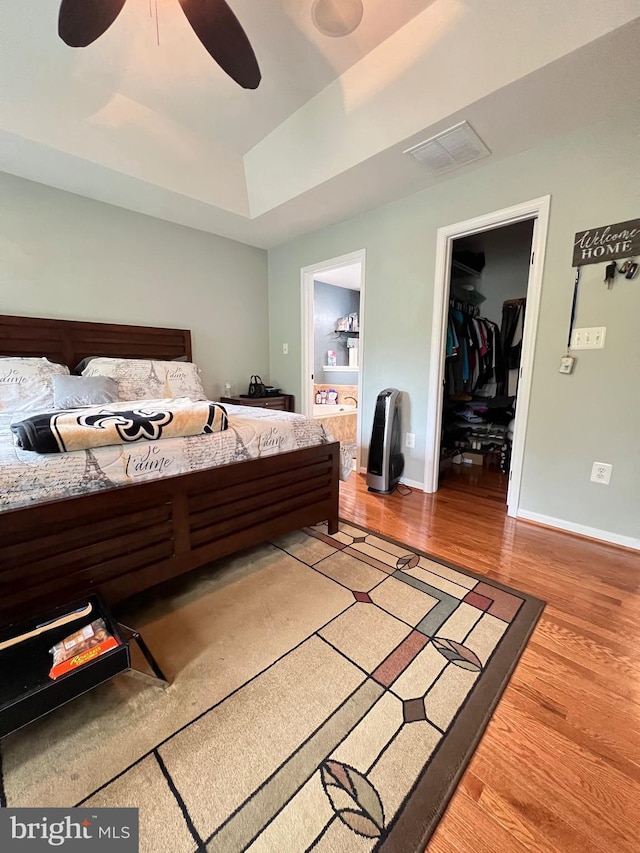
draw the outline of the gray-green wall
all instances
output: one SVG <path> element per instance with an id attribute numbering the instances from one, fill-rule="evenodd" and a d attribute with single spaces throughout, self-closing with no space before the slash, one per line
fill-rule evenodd
<path id="1" fill-rule="evenodd" d="M 267 269 L 266 251 L 253 247 L 0 173 L 0 313 L 187 328 L 192 330 L 194 359 L 202 369 L 203 384 L 209 395 L 218 396 L 225 380 L 229 380 L 244 393 L 253 372 L 269 380 Z"/>
<path id="2" fill-rule="evenodd" d="M 490 163 L 432 188 L 288 243 L 269 252 L 269 302 L 272 381 L 300 398 L 301 378 L 300 326 L 300 268 L 363 248 L 366 252 L 365 338 L 362 409 L 366 435 L 370 433 L 375 397 L 385 387 L 394 386 L 406 391 L 403 430 L 416 433 L 416 449 L 406 450 L 406 478 L 423 482 L 427 407 L 427 391 L 437 228 L 545 195 L 551 194 L 551 211 L 521 493 L 521 510 L 622 536 L 640 538 L 640 398 L 640 276 L 631 282 L 619 278 L 611 291 L 606 291 L 602 264 L 584 268 L 576 325 L 608 327 L 605 350 L 579 352 L 574 375 L 559 375 L 558 362 L 565 351 L 573 284 L 571 261 L 574 232 L 640 216 L 640 153 L 631 120 L 612 125 L 599 124 L 498 162 Z M 592 461 L 614 464 L 610 487 L 589 483 Z M 289 342 L 289 356 L 281 354 L 284 341 Z"/>
<path id="3" fill-rule="evenodd" d="M 346 335 L 336 336 L 335 331 L 337 320 L 352 313 L 359 313 L 360 293 L 352 289 L 324 283 L 316 280 L 314 286 L 314 382 L 318 384 L 357 384 L 357 371 L 346 373 L 337 373 L 325 372 L 322 367 L 328 363 L 328 350 L 334 350 L 337 356 L 336 365 L 347 366 L 349 362 Z"/>

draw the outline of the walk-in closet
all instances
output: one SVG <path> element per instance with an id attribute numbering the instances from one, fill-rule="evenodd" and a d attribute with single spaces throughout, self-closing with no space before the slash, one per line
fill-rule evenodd
<path id="1" fill-rule="evenodd" d="M 487 488 L 500 500 L 506 500 L 520 368 L 534 220 L 528 220 L 456 240 L 453 246 L 446 342 L 441 433 L 440 484 L 446 487 Z"/>

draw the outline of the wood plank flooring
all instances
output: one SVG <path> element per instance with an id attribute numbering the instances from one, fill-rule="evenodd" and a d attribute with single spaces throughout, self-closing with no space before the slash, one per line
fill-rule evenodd
<path id="1" fill-rule="evenodd" d="M 603 853 L 638 853 L 640 849 L 640 556 L 636 553 L 508 518 L 494 487 L 468 482 L 472 474 L 461 473 L 445 480 L 436 496 L 414 491 L 409 496 L 368 494 L 364 476 L 355 474 L 341 486 L 341 517 L 545 599 L 547 606 L 452 801 L 428 847 L 429 853 Z"/>
<path id="2" fill-rule="evenodd" d="M 488 469 L 478 465 L 453 465 L 440 475 L 440 485 L 448 490 L 462 491 L 467 493 L 494 500 L 504 507 L 506 500 L 508 484 L 508 476 L 497 469 Z"/>

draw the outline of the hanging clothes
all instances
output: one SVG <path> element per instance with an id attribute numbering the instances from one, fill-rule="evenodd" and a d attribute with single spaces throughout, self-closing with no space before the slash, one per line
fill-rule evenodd
<path id="1" fill-rule="evenodd" d="M 526 302 L 525 298 L 504 301 L 503 306 L 501 336 L 502 350 L 504 354 L 504 369 L 500 379 L 502 386 L 502 393 L 510 397 L 517 395 L 519 372 L 522 350 L 522 342 Z"/>
<path id="2" fill-rule="evenodd" d="M 484 355 L 484 369 L 480 375 L 475 390 L 475 394 L 487 398 L 492 398 L 498 395 L 498 376 L 503 364 L 499 327 L 494 323 L 488 320 L 482 320 L 482 330 L 486 336 L 486 349 Z"/>
<path id="3" fill-rule="evenodd" d="M 477 315 L 478 307 L 465 305 L 458 300 L 452 300 L 450 304 L 446 337 L 445 392 L 451 396 L 467 396 L 476 393 L 486 397 L 495 396 L 498 386 L 498 375 L 496 371 L 501 369 L 502 362 L 499 330 L 496 324 Z"/>

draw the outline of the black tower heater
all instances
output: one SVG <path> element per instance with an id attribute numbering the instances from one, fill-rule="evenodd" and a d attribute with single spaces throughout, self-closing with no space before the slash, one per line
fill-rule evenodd
<path id="1" fill-rule="evenodd" d="M 374 416 L 367 471 L 367 483 L 369 491 L 389 495 L 396 487 L 404 468 L 404 459 L 401 449 L 401 440 L 399 402 L 400 393 L 397 389 L 389 388 L 380 392 L 377 398 Z"/>

